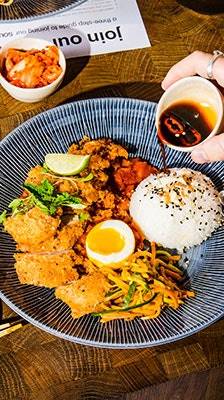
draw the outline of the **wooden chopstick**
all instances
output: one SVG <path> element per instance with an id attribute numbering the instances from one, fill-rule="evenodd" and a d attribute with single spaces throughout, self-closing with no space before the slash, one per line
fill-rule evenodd
<path id="1" fill-rule="evenodd" d="M 16 317 L 13 317 L 1 320 L 0 325 L 0 338 L 11 333 L 20 328 L 26 324 L 27 324 L 27 320 L 26 322 L 22 317 L 18 316 L 14 316 Z"/>
<path id="2" fill-rule="evenodd" d="M 11 321 L 11 320 L 6 321 L 8 320 L 6 320 L 4 323 L 4 320 L 1 324 L 0 322 L 0 332 L 5 329 L 9 328 L 13 326 L 23 322 L 24 320 L 21 318 L 17 318 Z"/>
<path id="3" fill-rule="evenodd" d="M 16 324 L 10 327 L 0 331 L 0 338 L 9 334 L 19 329 L 25 324 L 21 323 L 18 323 L 20 324 Z"/>

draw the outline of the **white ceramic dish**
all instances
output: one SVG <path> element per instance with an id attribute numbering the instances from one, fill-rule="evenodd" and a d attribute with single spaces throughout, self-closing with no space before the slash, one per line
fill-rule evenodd
<path id="1" fill-rule="evenodd" d="M 56 80 L 50 84 L 46 86 L 38 88 L 21 88 L 13 85 L 5 79 L 0 72 L 0 83 L 7 92 L 13 97 L 18 100 L 23 102 L 27 102 L 31 103 L 40 101 L 52 94 L 58 88 L 62 81 L 64 77 L 66 69 L 66 61 L 64 55 L 59 48 L 59 63 L 62 68 L 62 72 L 60 76 Z M 16 39 L 9 42 L 2 47 L 0 58 L 0 68 L 2 68 L 2 64 L 6 53 L 9 48 L 22 49 L 26 50 L 35 49 L 44 49 L 46 46 L 53 45 L 53 43 L 45 40 L 32 38 L 28 38 Z"/>
<path id="2" fill-rule="evenodd" d="M 174 103 L 183 100 L 192 100 L 199 103 L 202 102 L 207 102 L 211 104 L 216 112 L 217 116 L 216 124 L 213 129 L 209 135 L 204 141 L 205 141 L 219 133 L 223 127 L 223 122 L 224 110 L 223 97 L 221 93 L 216 86 L 206 79 L 199 77 L 193 76 L 195 77 L 190 77 L 184 78 L 176 82 L 167 89 L 161 97 L 157 107 L 156 116 L 156 126 L 158 130 L 160 114 L 165 110 Z M 166 144 L 170 147 L 176 150 L 186 152 L 190 152 L 196 147 L 202 143 L 199 143 L 198 145 L 187 147 L 176 146 L 171 144 Z"/>

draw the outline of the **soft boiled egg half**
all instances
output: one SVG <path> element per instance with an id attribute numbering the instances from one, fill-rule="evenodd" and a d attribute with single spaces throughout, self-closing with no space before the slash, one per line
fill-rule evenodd
<path id="1" fill-rule="evenodd" d="M 114 220 L 110 219 L 102 222 L 93 227 L 89 232 L 86 238 L 86 250 L 88 258 L 94 263 L 98 266 L 121 262 L 130 256 L 134 252 L 135 248 L 135 238 L 133 233 L 131 229 L 127 224 L 120 220 Z"/>

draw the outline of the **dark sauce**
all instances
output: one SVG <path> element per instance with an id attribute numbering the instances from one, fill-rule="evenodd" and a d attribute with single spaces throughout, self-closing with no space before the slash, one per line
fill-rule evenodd
<path id="1" fill-rule="evenodd" d="M 167 172 L 167 166 L 166 157 L 165 146 L 163 142 L 158 138 L 159 143 L 161 151 L 162 159 L 163 167 L 163 171 L 166 172 Z"/>
<path id="2" fill-rule="evenodd" d="M 212 105 L 206 102 L 196 103 L 189 101 L 181 101 L 173 104 L 169 107 L 161 114 L 159 122 L 158 135 L 159 141 L 162 143 L 183 147 L 189 147 L 194 146 L 206 139 L 213 129 L 216 123 L 217 115 Z"/>

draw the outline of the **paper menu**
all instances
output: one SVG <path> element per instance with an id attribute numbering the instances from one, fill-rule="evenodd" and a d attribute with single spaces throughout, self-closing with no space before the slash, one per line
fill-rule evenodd
<path id="1" fill-rule="evenodd" d="M 109 53 L 147 47 L 151 45 L 141 17 L 136 0 L 89 0 L 82 5 L 78 6 L 56 15 L 28 21 L 18 22 L 7 22 L 1 23 L 0 30 L 0 46 L 10 40 L 21 37 L 27 36 L 40 38 L 52 41 L 61 48 L 67 58 Z"/>

